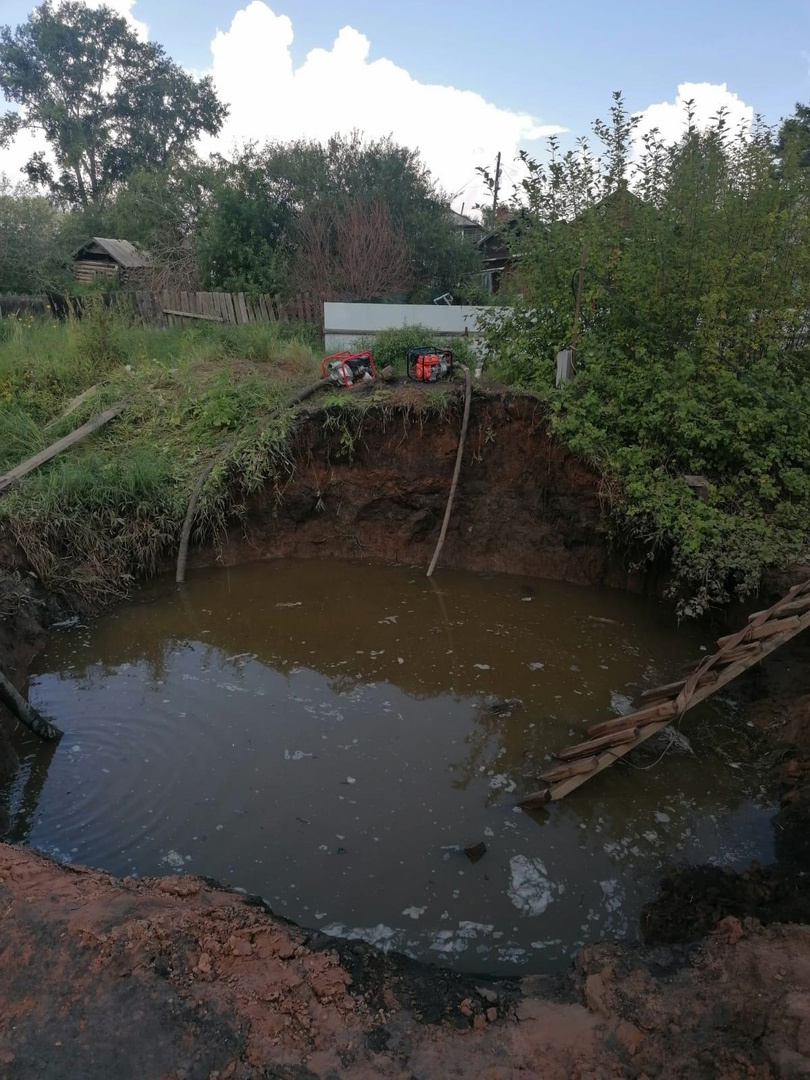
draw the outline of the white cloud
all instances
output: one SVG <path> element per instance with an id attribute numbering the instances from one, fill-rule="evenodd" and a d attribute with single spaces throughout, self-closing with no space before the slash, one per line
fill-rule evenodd
<path id="1" fill-rule="evenodd" d="M 541 122 L 530 114 L 499 107 L 473 91 L 435 83 L 421 83 L 405 69 L 384 58 L 370 60 L 371 43 L 360 31 L 346 25 L 328 47 L 313 48 L 297 68 L 290 54 L 295 32 L 290 17 L 276 13 L 262 0 L 253 0 L 236 12 L 227 31 L 217 31 L 211 43 L 213 78 L 220 96 L 230 107 L 230 115 L 219 137 L 203 141 L 201 151 L 228 153 L 243 142 L 305 138 L 324 140 L 336 132 L 361 131 L 368 139 L 390 135 L 399 143 L 417 149 L 439 184 L 455 198 L 454 206 L 470 208 L 487 197 L 475 168 L 492 164 L 499 150 L 506 166 L 503 193 L 508 197 L 511 180 L 523 174 L 514 160 L 520 145 L 565 129 Z M 731 127 L 753 122 L 753 109 L 727 88 L 727 83 L 680 83 L 675 100 L 652 104 L 640 113 L 636 147 L 640 148 L 640 136 L 656 126 L 667 143 L 676 141 L 686 128 L 686 102 L 693 98 L 697 125 L 705 128 L 721 107 L 726 107 Z M 16 182 L 20 169 L 34 149 L 43 147 L 42 139 L 24 132 L 10 149 L 0 152 L 0 170 Z M 126 18 L 143 40 L 148 36 L 148 26 L 134 16 L 137 0 L 82 0 L 92 8 L 106 3 Z"/>
<path id="2" fill-rule="evenodd" d="M 292 21 L 285 15 L 277 15 L 261 0 L 254 0 L 235 14 L 228 31 L 218 31 L 212 43 L 212 75 L 221 98 L 231 106 L 231 115 L 216 142 L 217 149 L 250 140 L 286 140 L 305 137 L 324 140 L 334 133 L 357 129 L 370 139 L 390 135 L 399 143 L 416 148 L 438 182 L 452 195 L 464 189 L 454 203 L 470 206 L 483 197 L 483 188 L 475 172 L 477 166 L 492 164 L 499 149 L 509 163 L 523 142 L 564 130 L 558 126 L 542 124 L 530 115 L 498 107 L 475 92 L 439 84 L 422 83 L 388 59 L 369 60 L 370 42 L 361 32 L 345 26 L 329 48 L 314 48 L 296 69 L 290 51 L 294 35 Z"/>
<path id="3" fill-rule="evenodd" d="M 0 175 L 5 175 L 11 184 L 15 185 L 26 182 L 26 178 L 22 172 L 24 165 L 37 150 L 47 149 L 43 138 L 38 134 L 25 131 L 18 134 L 11 146 L 5 149 L 0 149 Z M 4 111 L 2 107 L 3 99 L 0 94 L 0 113 Z"/>
<path id="4" fill-rule="evenodd" d="M 667 144 L 677 142 L 687 129 L 687 102 L 693 101 L 694 121 L 699 130 L 707 128 L 722 107 L 727 111 L 727 123 L 733 131 L 741 125 L 747 128 L 753 123 L 754 109 L 740 99 L 738 95 L 728 90 L 727 83 L 704 83 L 680 83 L 675 101 L 652 104 L 640 113 L 641 118 L 636 131 L 636 143 L 639 147 L 641 137 L 656 127 Z"/>

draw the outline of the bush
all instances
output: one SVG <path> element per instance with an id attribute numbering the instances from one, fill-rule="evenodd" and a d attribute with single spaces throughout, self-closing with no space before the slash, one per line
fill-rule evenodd
<path id="1" fill-rule="evenodd" d="M 513 235 L 523 300 L 492 320 L 486 337 L 494 368 L 506 380 L 537 390 L 550 402 L 555 430 L 570 448 L 597 464 L 606 476 L 613 519 L 626 542 L 670 556 L 682 613 L 692 614 L 757 589 L 766 566 L 782 566 L 804 555 L 810 536 L 810 434 L 805 419 L 810 402 L 810 352 L 807 325 L 810 294 L 810 170 L 799 166 L 796 148 L 786 143 L 776 161 L 770 131 L 761 127 L 731 133 L 722 114 L 709 131 L 699 132 L 691 116 L 681 143 L 669 148 L 652 132 L 639 159 L 629 160 L 633 122 L 616 96 L 611 125 L 594 124 L 605 151 L 599 157 L 584 141 L 563 157 L 553 143 L 550 163 L 527 162 L 526 202 Z M 574 287 L 583 250 L 587 252 L 575 378 L 556 389 L 554 353 L 573 339 Z M 699 498 L 682 477 L 702 473 L 710 481 L 705 499 Z"/>

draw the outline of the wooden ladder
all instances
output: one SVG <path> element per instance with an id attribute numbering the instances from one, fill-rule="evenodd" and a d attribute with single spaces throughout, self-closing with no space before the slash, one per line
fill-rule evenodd
<path id="1" fill-rule="evenodd" d="M 518 805 L 528 810 L 559 800 L 607 768 L 695 706 L 715 693 L 810 625 L 810 579 L 793 588 L 771 608 L 751 614 L 746 626 L 736 633 L 718 639 L 718 650 L 678 681 L 646 691 L 641 696 L 638 709 L 632 713 L 592 725 L 588 730 L 588 740 L 561 750 L 555 755 L 561 763 L 539 776 L 548 786 L 525 796 Z"/>

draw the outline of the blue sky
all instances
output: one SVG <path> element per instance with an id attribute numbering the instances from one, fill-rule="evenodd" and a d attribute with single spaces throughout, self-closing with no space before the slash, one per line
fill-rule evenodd
<path id="1" fill-rule="evenodd" d="M 284 36 L 282 23 L 254 7 L 230 34 L 232 19 L 250 0 L 113 0 L 113 4 L 148 25 L 149 37 L 162 43 L 176 60 L 199 72 L 212 66 L 211 43 L 217 29 L 228 34 L 213 69 L 222 93 L 233 96 L 233 121 L 225 136 L 232 143 L 251 137 L 290 137 L 291 133 L 321 137 L 326 122 L 381 133 L 390 112 L 389 130 L 403 142 L 421 141 L 425 155 L 443 158 L 440 127 L 451 128 L 446 162 L 438 169 L 447 188 L 458 188 L 477 154 L 490 159 L 500 147 L 511 157 L 519 145 L 538 148 L 530 123 L 509 122 L 507 114 L 521 114 L 537 122 L 584 133 L 593 117 L 606 114 L 613 89 L 623 89 L 629 107 L 640 111 L 655 103 L 675 102 L 681 83 L 726 84 L 729 92 L 772 122 L 791 112 L 796 100 L 810 101 L 810 2 L 794 0 L 711 0 L 658 4 L 621 0 L 581 0 L 575 5 L 514 0 L 509 6 L 482 0 L 405 0 L 399 4 L 380 0 L 266 0 L 275 16 L 288 16 L 295 37 L 281 49 L 261 45 Z M 340 30 L 349 25 L 367 40 L 355 36 L 309 77 L 280 84 L 267 69 L 282 70 L 287 56 L 298 70 L 313 49 L 331 50 Z M 461 95 L 424 95 L 414 83 L 473 91 L 501 112 L 485 115 L 481 105 L 468 109 Z M 27 18 L 31 0 L 0 0 L 0 21 L 14 24 Z M 409 89 L 384 66 L 373 63 L 384 58 L 411 76 Z M 471 153 L 454 171 L 449 157 L 464 158 L 464 138 L 475 131 Z M 309 94 L 309 106 L 297 112 L 303 94 Z M 344 84 L 351 79 L 358 85 L 352 94 Z M 707 93 L 707 110 L 717 98 Z M 317 103 L 324 103 L 322 124 Z"/>
<path id="2" fill-rule="evenodd" d="M 502 107 L 528 112 L 579 131 L 604 109 L 613 89 L 623 89 L 632 108 L 642 109 L 653 102 L 671 99 L 679 82 L 722 82 L 774 122 L 792 109 L 796 100 L 810 99 L 810 3 L 785 0 L 686 0 L 666 4 L 620 0 L 581 0 L 577 3 L 475 0 L 464 2 L 412 0 L 397 3 L 362 0 L 279 0 L 270 7 L 291 17 L 295 30 L 293 57 L 300 62 L 311 48 L 331 43 L 340 28 L 349 24 L 370 38 L 372 58 L 387 56 L 421 81 L 438 82 L 475 90 Z M 212 28 L 226 26 L 238 4 L 224 0 L 139 1 L 136 10 L 175 57 L 196 66 L 207 63 Z"/>
<path id="3" fill-rule="evenodd" d="M 680 82 L 722 82 L 773 121 L 791 110 L 796 100 L 810 99 L 810 5 L 804 0 L 683 0 L 665 5 L 628 0 L 581 0 L 575 5 L 514 0 L 508 6 L 487 0 L 405 0 L 401 3 L 370 0 L 270 0 L 273 11 L 290 16 L 295 32 L 292 56 L 299 63 L 312 47 L 329 45 L 341 27 L 349 24 L 370 38 L 372 58 L 387 56 L 421 81 L 440 82 L 478 91 L 497 104 L 580 128 L 601 110 L 612 89 L 623 89 L 634 109 L 670 98 Z M 225 29 L 241 4 L 236 0 L 139 0 L 133 10 L 176 60 L 200 70 L 210 64 L 210 42 L 216 28 Z M 24 20 L 33 5 L 25 0 L 1 0 L 0 20 L 12 24 Z"/>

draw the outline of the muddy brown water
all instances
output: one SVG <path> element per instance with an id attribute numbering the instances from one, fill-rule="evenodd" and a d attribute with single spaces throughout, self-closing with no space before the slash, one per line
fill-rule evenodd
<path id="1" fill-rule="evenodd" d="M 263 896 L 277 913 L 310 927 L 463 969 L 501 973 L 556 970 L 587 940 L 639 937 L 639 914 L 662 876 L 684 863 L 707 862 L 734 867 L 772 858 L 772 795 L 763 787 L 762 751 L 731 693 L 716 697 L 684 717 L 675 742 L 658 735 L 637 754 L 535 817 L 514 806 L 521 793 L 534 789 L 552 751 L 581 738 L 583 726 L 627 710 L 636 691 L 677 677 L 680 667 L 713 643 L 707 628 L 678 626 L 668 606 L 639 596 L 516 577 L 440 572 L 433 584 L 416 570 L 323 561 L 275 561 L 196 573 L 184 589 L 162 579 L 91 625 L 67 625 L 55 633 L 31 675 L 30 698 L 67 732 L 57 749 L 25 744 L 20 774 L 4 795 L 14 822 L 11 838 L 69 860 L 128 874 L 198 873 Z M 460 849 L 480 840 L 488 850 L 474 865 Z"/>

